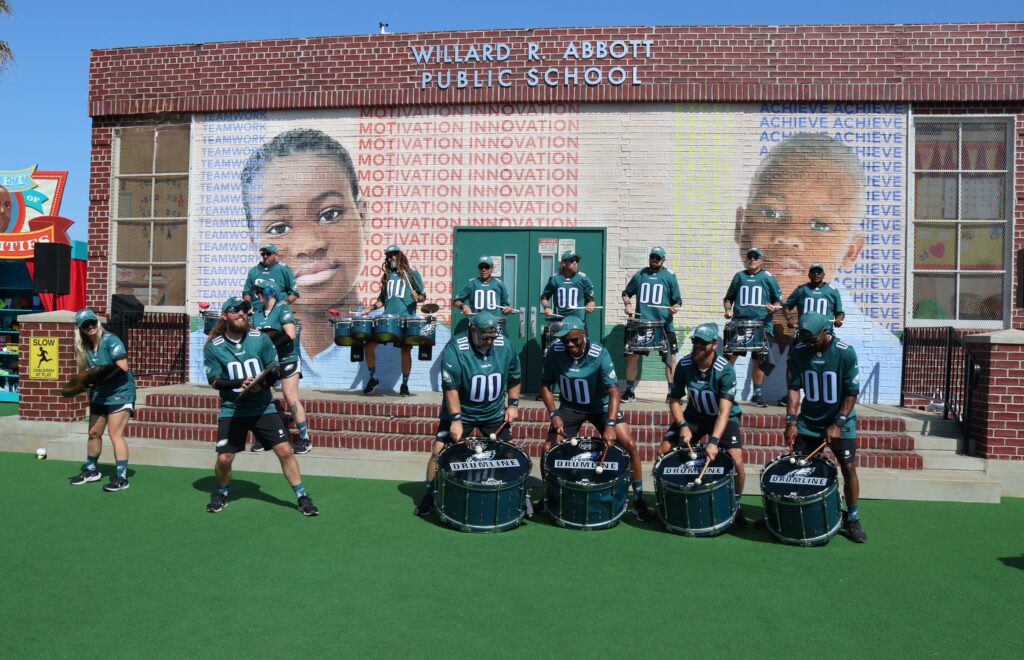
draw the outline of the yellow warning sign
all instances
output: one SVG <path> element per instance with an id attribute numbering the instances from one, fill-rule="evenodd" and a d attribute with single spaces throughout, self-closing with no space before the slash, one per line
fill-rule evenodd
<path id="1" fill-rule="evenodd" d="M 59 376 L 58 360 L 59 348 L 59 339 L 54 337 L 31 336 L 29 340 L 29 361 L 28 378 L 42 380 L 57 380 Z"/>

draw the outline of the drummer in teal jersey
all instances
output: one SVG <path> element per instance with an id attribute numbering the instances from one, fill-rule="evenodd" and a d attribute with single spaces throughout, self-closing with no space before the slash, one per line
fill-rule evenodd
<path id="1" fill-rule="evenodd" d="M 417 304 L 426 300 L 422 277 L 418 271 L 412 269 L 405 254 L 398 245 L 389 245 L 385 251 L 385 262 L 380 280 L 380 291 L 377 299 L 374 303 L 373 309 L 383 309 L 383 313 L 405 317 L 415 316 Z M 365 345 L 365 358 L 370 377 L 363 391 L 365 395 L 370 394 L 379 383 L 375 376 L 376 360 L 376 342 L 368 340 Z M 401 396 L 409 396 L 408 380 L 412 369 L 411 347 L 404 344 L 400 345 L 402 379 L 400 391 Z"/>
<path id="2" fill-rule="evenodd" d="M 559 339 L 550 346 L 544 359 L 541 377 L 541 396 L 552 423 L 544 446 L 545 453 L 560 437 L 566 439 L 576 437 L 583 423 L 588 422 L 598 431 L 607 445 L 618 444 L 629 454 L 634 496 L 633 513 L 638 521 L 650 520 L 650 515 L 643 497 L 641 460 L 635 443 L 620 409 L 620 396 L 612 358 L 606 348 L 589 340 L 583 322 L 576 318 L 567 318 L 555 336 Z M 556 409 L 552 387 L 553 383 L 560 383 L 559 405 Z"/>
<path id="3" fill-rule="evenodd" d="M 218 390 L 221 401 L 217 432 L 215 476 L 218 486 L 206 508 L 209 513 L 221 512 L 228 505 L 228 492 L 232 476 L 232 464 L 236 453 L 244 450 L 247 435 L 250 431 L 255 439 L 277 455 L 284 475 L 298 499 L 298 509 L 305 516 L 315 516 L 319 513 L 303 486 L 300 470 L 281 419 L 273 403 L 271 388 L 278 378 L 276 349 L 268 336 L 250 327 L 240 298 L 229 298 L 221 306 L 221 316 L 204 346 L 204 365 L 209 384 Z M 241 394 L 266 368 L 275 367 L 268 378 L 253 391 Z"/>
<path id="4" fill-rule="evenodd" d="M 737 472 L 736 495 L 738 500 L 742 495 L 745 479 L 741 431 L 740 427 L 742 412 L 735 400 L 736 378 L 734 367 L 724 358 L 718 355 L 718 326 L 712 322 L 698 325 L 691 337 L 693 351 L 679 361 L 675 369 L 669 407 L 672 423 L 659 448 L 659 455 L 668 454 L 674 447 L 692 445 L 697 440 L 706 438 L 705 450 L 709 461 L 715 461 L 720 447 L 726 450 L 735 463 Z M 748 522 L 740 506 L 733 524 L 739 528 L 746 528 Z M 684 411 L 681 401 L 685 396 L 687 403 Z"/>
<path id="5" fill-rule="evenodd" d="M 792 315 L 793 311 L 797 311 L 797 320 L 806 312 L 815 312 L 825 315 L 827 319 L 835 319 L 828 322 L 827 330 L 833 334 L 833 327 L 841 327 L 845 316 L 842 305 L 841 297 L 838 291 L 825 282 L 824 266 L 820 263 L 813 263 L 809 269 L 808 277 L 809 281 L 794 290 L 786 300 L 785 305 L 787 326 L 792 329 L 798 327 Z"/>
<path id="6" fill-rule="evenodd" d="M 682 302 L 680 289 L 675 274 L 665 266 L 666 253 L 663 247 L 653 247 L 649 255 L 649 265 L 636 273 L 630 281 L 622 294 L 626 316 L 634 315 L 634 307 L 630 300 L 635 296 L 637 300 L 635 310 L 641 319 L 659 321 L 663 322 L 667 340 L 667 350 L 660 352 L 665 366 L 665 377 L 670 389 L 673 378 L 673 372 L 678 344 L 672 317 L 680 310 Z M 622 402 L 630 402 L 635 400 L 635 385 L 639 370 L 639 354 L 633 353 L 626 356 L 626 389 L 622 396 Z"/>
<path id="7" fill-rule="evenodd" d="M 457 334 L 447 343 L 442 354 L 441 379 L 443 394 L 440 416 L 430 459 L 426 471 L 426 492 L 414 512 L 418 516 L 430 515 L 434 506 L 434 482 L 438 456 L 448 443 L 462 441 L 465 431 L 477 430 L 481 436 L 487 437 L 495 432 L 497 439 L 508 441 L 512 438 L 510 426 L 518 417 L 521 369 L 517 351 L 505 337 L 499 334 L 496 317 L 488 312 L 479 312 L 473 316 L 467 332 Z"/>
<path id="8" fill-rule="evenodd" d="M 868 539 L 860 523 L 858 510 L 859 482 L 856 467 L 856 418 L 855 405 L 860 389 L 858 361 L 855 349 L 827 331 L 827 317 L 816 312 L 807 312 L 800 317 L 796 343 L 791 347 L 787 363 L 789 384 L 785 433 L 785 439 L 792 447 L 794 452 L 806 455 L 826 440 L 833 455 L 839 463 L 844 480 L 844 489 L 848 510 L 843 514 L 847 536 L 856 543 L 863 543 Z"/>
<path id="9" fill-rule="evenodd" d="M 502 280 L 493 276 L 493 259 L 486 255 L 480 257 L 478 261 L 478 276 L 467 281 L 454 300 L 453 307 L 461 310 L 465 315 L 470 315 L 476 312 L 487 312 L 493 315 L 502 314 L 507 315 L 513 313 L 508 292 Z"/>
<path id="10" fill-rule="evenodd" d="M 595 309 L 594 286 L 586 274 L 579 271 L 580 257 L 572 250 L 562 253 L 559 272 L 550 277 L 542 293 L 539 301 L 546 316 L 558 315 L 566 318 L 573 317 L 585 322 L 586 314 L 592 313 Z"/>
<path id="11" fill-rule="evenodd" d="M 781 309 L 782 292 L 774 276 L 763 268 L 763 251 L 758 248 L 751 248 L 746 255 L 746 270 L 735 273 L 723 301 L 725 319 L 745 319 L 763 322 L 766 344 L 772 340 L 774 329 L 772 315 Z M 766 407 L 762 394 L 762 388 L 765 377 L 765 371 L 761 355 L 753 361 L 753 392 L 749 403 L 758 407 Z M 744 352 L 731 353 L 728 359 L 733 365 Z"/>
<path id="12" fill-rule="evenodd" d="M 267 244 L 260 247 L 261 262 L 248 271 L 246 282 L 243 287 L 242 296 L 245 302 L 244 308 L 246 312 L 250 311 L 253 301 L 258 296 L 258 292 L 265 287 L 271 287 L 287 296 L 287 303 L 291 304 L 299 298 L 295 276 L 290 267 L 280 262 L 279 252 L 275 244 Z"/>
<path id="13" fill-rule="evenodd" d="M 267 286 L 258 291 L 259 303 L 254 309 L 252 324 L 258 331 L 271 333 L 277 353 L 277 359 L 280 370 L 280 385 L 286 406 L 295 422 L 299 437 L 293 449 L 296 454 L 305 454 L 311 450 L 306 414 L 299 396 L 298 387 L 301 376 L 299 359 L 300 355 L 296 319 L 290 306 L 284 302 L 278 302 L 279 293 L 272 287 Z M 252 451 L 263 451 L 263 443 L 253 442 L 251 446 Z"/>
<path id="14" fill-rule="evenodd" d="M 86 308 L 76 313 L 75 319 L 78 330 L 75 339 L 75 350 L 79 365 L 82 369 L 89 369 L 104 365 L 111 365 L 115 367 L 106 378 L 92 387 L 90 398 L 86 462 L 79 475 L 70 479 L 70 485 L 75 486 L 101 480 L 98 462 L 102 449 L 102 434 L 106 430 L 114 450 L 116 469 L 108 483 L 103 486 L 103 491 L 116 492 L 129 488 L 127 477 L 129 451 L 124 435 L 129 420 L 134 414 L 136 391 L 134 377 L 128 365 L 127 353 L 123 342 L 115 335 L 101 328 L 97 315 L 90 309 Z"/>

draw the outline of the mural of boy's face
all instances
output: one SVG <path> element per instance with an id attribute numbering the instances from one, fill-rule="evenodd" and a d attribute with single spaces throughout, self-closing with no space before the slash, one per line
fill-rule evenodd
<path id="1" fill-rule="evenodd" d="M 7 231 L 12 215 L 12 210 L 13 206 L 10 192 L 4 187 L 0 185 L 0 231 Z"/>
<path id="2" fill-rule="evenodd" d="M 850 268 L 857 258 L 866 240 L 858 228 L 863 206 L 863 191 L 856 178 L 834 162 L 806 157 L 788 164 L 779 163 L 753 183 L 746 208 L 738 208 L 735 239 L 744 257 L 747 246 L 754 245 L 763 248 L 768 256 L 764 265 L 776 278 L 785 296 L 807 281 L 808 265 L 820 261 L 828 272 L 835 273 L 838 268 Z"/>

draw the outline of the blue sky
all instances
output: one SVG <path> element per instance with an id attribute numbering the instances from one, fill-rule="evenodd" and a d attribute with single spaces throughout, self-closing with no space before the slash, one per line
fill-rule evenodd
<path id="1" fill-rule="evenodd" d="M 626 2 L 548 0 L 411 2 L 401 1 L 352 3 L 335 0 L 303 0 L 294 3 L 214 0 L 177 0 L 165 3 L 113 0 L 85 3 L 66 0 L 9 0 L 15 15 L 0 18 L 0 38 L 10 43 L 17 61 L 0 75 L 0 170 L 17 170 L 37 163 L 40 169 L 68 170 L 70 174 L 60 214 L 77 221 L 70 233 L 75 240 L 86 240 L 91 119 L 87 115 L 88 65 L 90 49 L 128 46 L 351 34 L 376 32 L 380 21 L 388 22 L 393 32 L 521 27 L 604 25 L 871 23 L 965 22 L 1020 20 L 1024 14 L 1019 2 L 990 0 L 910 2 L 868 0 L 849 2 L 697 2 L 633 0 Z"/>

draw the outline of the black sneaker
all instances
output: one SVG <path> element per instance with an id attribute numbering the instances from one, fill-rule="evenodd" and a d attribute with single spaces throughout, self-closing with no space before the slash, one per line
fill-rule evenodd
<path id="1" fill-rule="evenodd" d="M 296 441 L 293 448 L 293 452 L 298 455 L 306 454 L 310 452 L 312 447 L 311 441 L 307 439 L 303 441 L 300 437 L 300 439 Z"/>
<path id="2" fill-rule="evenodd" d="M 114 475 L 116 476 L 112 476 L 108 484 L 104 485 L 102 489 L 107 492 L 115 492 L 128 489 L 129 487 L 129 482 L 125 477 Z"/>
<path id="3" fill-rule="evenodd" d="M 422 517 L 428 516 L 432 514 L 434 507 L 434 498 L 432 493 L 429 492 L 424 494 L 424 495 L 417 506 L 414 510 L 414 515 Z"/>
<path id="4" fill-rule="evenodd" d="M 621 402 L 626 403 L 635 401 L 636 399 L 635 393 L 631 390 L 627 389 L 621 396 Z"/>
<path id="5" fill-rule="evenodd" d="M 755 395 L 750 398 L 749 403 L 750 404 L 756 407 L 762 408 L 766 408 L 767 405 L 761 395 Z"/>
<path id="6" fill-rule="evenodd" d="M 408 385 L 405 383 L 403 383 L 400 388 L 400 396 L 410 396 L 410 391 Z"/>
<path id="7" fill-rule="evenodd" d="M 91 482 L 99 481 L 102 475 L 98 469 L 88 470 L 90 469 L 83 468 L 80 474 L 74 477 L 69 480 L 70 485 L 75 486 L 82 485 Z"/>
<path id="8" fill-rule="evenodd" d="M 379 386 L 379 381 L 373 376 L 368 382 L 364 388 L 363 393 L 367 395 L 371 393 L 375 389 L 378 384 Z"/>
<path id="9" fill-rule="evenodd" d="M 787 399 L 788 398 L 784 397 L 783 398 L 777 401 L 775 405 L 781 407 L 786 407 L 787 405 Z"/>
<path id="10" fill-rule="evenodd" d="M 257 440 L 253 440 L 250 449 L 251 452 L 264 452 L 265 449 L 261 442 Z"/>
<path id="11" fill-rule="evenodd" d="M 638 522 L 646 522 L 651 520 L 651 514 L 646 504 L 645 500 L 641 497 L 638 497 L 634 499 L 632 510 L 633 515 Z"/>
<path id="12" fill-rule="evenodd" d="M 316 516 L 320 513 L 317 508 L 313 503 L 310 497 L 306 495 L 303 495 L 298 498 L 297 508 L 305 516 Z"/>
<path id="13" fill-rule="evenodd" d="M 732 525 L 739 529 L 745 529 L 749 527 L 749 522 L 744 513 L 741 507 L 737 511 L 737 512 Z"/>
<path id="14" fill-rule="evenodd" d="M 863 529 L 859 520 L 849 520 L 846 524 L 846 530 L 848 538 L 855 543 L 865 543 L 867 540 L 867 534 Z"/>
<path id="15" fill-rule="evenodd" d="M 228 504 L 228 499 L 226 495 L 223 495 L 216 491 L 212 496 L 210 501 L 206 507 L 206 511 L 210 513 L 217 513 L 222 511 Z"/>

